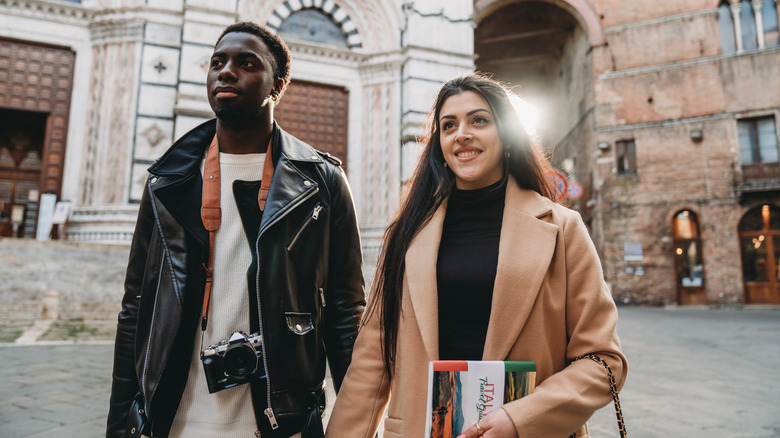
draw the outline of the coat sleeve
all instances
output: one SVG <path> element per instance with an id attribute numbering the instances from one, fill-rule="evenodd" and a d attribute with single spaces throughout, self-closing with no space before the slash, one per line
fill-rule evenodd
<path id="1" fill-rule="evenodd" d="M 621 350 L 616 330 L 617 310 L 608 288 L 603 279 L 601 264 L 593 244 L 579 214 L 571 212 L 561 227 L 559 239 L 563 238 L 566 272 L 566 320 L 568 343 L 566 347 L 566 364 L 585 354 L 595 354 L 605 360 L 611 368 L 618 389 L 625 383 L 628 363 Z M 514 423 L 519 437 L 567 437 L 583 425 L 594 412 L 612 401 L 611 391 L 606 370 L 602 365 L 590 360 L 579 360 L 558 371 L 538 385 L 533 394 L 503 406 Z"/>
<path id="2" fill-rule="evenodd" d="M 130 250 L 129 260 L 124 283 L 124 295 L 122 301 L 122 308 L 118 316 L 118 322 L 115 342 L 111 392 L 106 434 L 106 438 L 125 437 L 128 411 L 133 398 L 140 388 L 135 367 L 135 360 L 134 349 L 138 308 L 147 256 L 154 227 L 154 221 L 147 183 L 142 199 Z"/>
<path id="3" fill-rule="evenodd" d="M 380 330 L 377 312 L 370 311 L 365 316 L 366 320 L 357 338 L 354 349 L 354 356 L 345 378 L 344 383 L 333 407 L 326 432 L 326 438 L 339 438 L 343 437 L 360 438 L 374 438 L 390 395 L 390 381 L 384 365 Z"/>
<path id="4" fill-rule="evenodd" d="M 328 271 L 328 278 L 324 293 L 326 302 L 325 315 L 325 342 L 331 374 L 336 392 L 340 389 L 343 378 L 349 366 L 361 316 L 365 308 L 365 298 L 360 237 L 352 195 L 342 168 L 337 168 L 332 177 L 330 187 L 331 204 Z"/>

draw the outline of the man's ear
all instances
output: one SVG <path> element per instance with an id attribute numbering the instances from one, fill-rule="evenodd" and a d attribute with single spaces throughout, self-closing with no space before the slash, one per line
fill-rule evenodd
<path id="1" fill-rule="evenodd" d="M 276 98 L 277 98 L 281 95 L 285 88 L 285 83 L 283 79 L 278 78 L 275 80 L 274 89 L 272 95 Z"/>

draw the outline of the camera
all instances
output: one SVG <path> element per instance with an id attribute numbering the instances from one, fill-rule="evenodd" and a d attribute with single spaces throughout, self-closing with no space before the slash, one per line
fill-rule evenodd
<path id="1" fill-rule="evenodd" d="M 209 393 L 213 393 L 245 383 L 266 378 L 262 360 L 262 338 L 258 335 L 248 335 L 239 331 L 232 334 L 229 339 L 218 342 L 201 351 L 200 355 L 206 377 Z"/>

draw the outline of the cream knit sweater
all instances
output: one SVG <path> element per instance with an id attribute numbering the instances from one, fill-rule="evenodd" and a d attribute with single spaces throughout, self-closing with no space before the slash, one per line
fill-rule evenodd
<path id="1" fill-rule="evenodd" d="M 216 233 L 214 261 L 214 278 L 207 329 L 203 336 L 203 344 L 207 346 L 228 338 L 234 331 L 242 331 L 250 335 L 247 272 L 252 260 L 251 251 L 237 208 L 232 188 L 234 180 L 257 181 L 262 177 L 265 154 L 245 154 L 239 155 L 220 153 L 220 201 L 222 212 L 221 224 Z M 188 380 L 170 432 L 170 438 L 207 438 L 220 437 L 255 438 L 256 425 L 250 391 L 250 386 L 246 384 L 209 394 L 199 354 L 201 350 L 201 331 L 198 329 Z"/>

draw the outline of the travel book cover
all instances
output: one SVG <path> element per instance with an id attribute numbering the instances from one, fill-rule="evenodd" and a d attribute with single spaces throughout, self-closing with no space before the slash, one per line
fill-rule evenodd
<path id="1" fill-rule="evenodd" d="M 426 438 L 455 438 L 488 413 L 504 404 L 529 394 L 534 391 L 536 372 L 535 362 L 505 361 L 431 361 L 429 365 L 427 416 L 426 425 Z"/>

